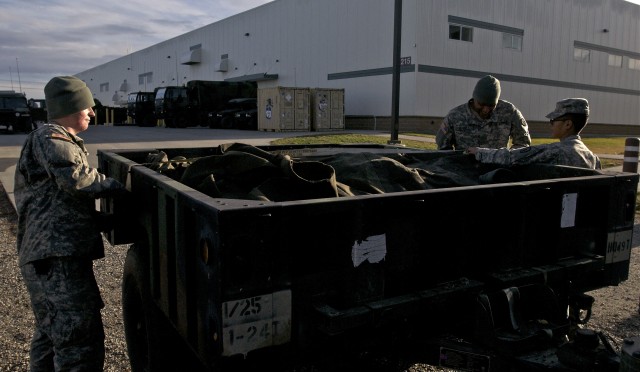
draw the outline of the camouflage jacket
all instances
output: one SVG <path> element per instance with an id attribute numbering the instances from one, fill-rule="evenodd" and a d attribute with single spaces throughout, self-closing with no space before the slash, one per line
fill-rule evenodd
<path id="1" fill-rule="evenodd" d="M 525 148 L 515 149 L 510 150 L 505 148 L 497 149 L 493 149 L 479 148 L 475 156 L 477 160 L 483 163 L 488 163 L 509 166 L 536 163 L 543 163 L 578 167 L 594 169 L 601 169 L 601 165 L 599 157 L 592 153 L 581 140 L 580 135 L 573 135 L 565 138 L 558 142 L 547 144 L 537 145 Z"/>
<path id="2" fill-rule="evenodd" d="M 470 147 L 499 148 L 506 147 L 510 137 L 512 141 L 512 148 L 528 147 L 531 143 L 527 122 L 517 108 L 509 102 L 500 99 L 489 119 L 483 120 L 470 108 L 471 100 L 467 102 L 452 109 L 444 119 L 436 135 L 436 142 L 439 150 L 464 150 Z"/>
<path id="3" fill-rule="evenodd" d="M 63 127 L 56 124 L 46 124 L 29 134 L 23 147 L 16 167 L 14 193 L 18 215 L 17 247 L 20 266 L 35 260 L 51 257 L 72 256 L 93 259 L 104 257 L 104 249 L 101 235 L 95 218 L 96 214 L 95 199 L 110 191 L 122 189 L 124 186 L 115 180 L 105 176 L 89 166 L 87 158 L 87 152 L 82 139 L 67 132 Z"/>

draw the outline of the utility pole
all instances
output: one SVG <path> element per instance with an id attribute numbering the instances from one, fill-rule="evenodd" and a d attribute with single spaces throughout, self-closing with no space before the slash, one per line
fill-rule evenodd
<path id="1" fill-rule="evenodd" d="M 395 0 L 394 15 L 394 31 L 393 54 L 392 90 L 392 111 L 391 115 L 392 123 L 391 137 L 388 143 L 391 144 L 401 144 L 398 138 L 399 126 L 399 107 L 400 73 L 401 38 L 402 20 L 402 0 Z"/>

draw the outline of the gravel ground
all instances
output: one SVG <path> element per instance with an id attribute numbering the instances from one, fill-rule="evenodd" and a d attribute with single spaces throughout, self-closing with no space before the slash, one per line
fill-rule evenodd
<path id="1" fill-rule="evenodd" d="M 0 186 L 0 352 L 0 372 L 9 371 L 28 371 L 29 347 L 33 326 L 33 318 L 27 293 L 18 269 L 15 248 L 16 214 L 1 185 Z M 637 249 L 633 249 L 629 280 L 616 287 L 605 288 L 589 293 L 596 298 L 590 328 L 603 331 L 612 338 L 614 346 L 618 352 L 624 338 L 640 335 L 640 316 L 638 312 L 640 289 L 640 261 Z M 106 240 L 106 257 L 95 262 L 95 271 L 105 304 L 103 311 L 103 317 L 106 336 L 106 352 L 105 371 L 130 371 L 123 329 L 120 288 L 122 272 L 127 246 L 111 246 Z M 443 371 L 448 370 L 424 365 L 413 365 L 408 370 L 412 372 Z M 636 225 L 633 246 L 637 247 L 640 234 Z M 636 215 L 636 224 L 640 222 Z"/>

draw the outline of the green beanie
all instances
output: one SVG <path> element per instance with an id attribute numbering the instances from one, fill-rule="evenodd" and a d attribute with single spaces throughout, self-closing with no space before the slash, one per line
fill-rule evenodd
<path id="1" fill-rule="evenodd" d="M 491 75 L 487 75 L 480 79 L 477 83 L 473 92 L 472 98 L 477 102 L 481 104 L 492 105 L 496 105 L 498 101 L 501 92 L 500 81 Z"/>
<path id="2" fill-rule="evenodd" d="M 46 105 L 48 114 L 48 120 L 52 120 L 76 113 L 96 105 L 92 97 L 92 93 L 83 81 L 73 76 L 61 76 L 52 78 L 46 85 L 44 89 Z"/>

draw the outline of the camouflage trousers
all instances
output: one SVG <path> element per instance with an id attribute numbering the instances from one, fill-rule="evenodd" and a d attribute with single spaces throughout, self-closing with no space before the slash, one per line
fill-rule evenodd
<path id="1" fill-rule="evenodd" d="M 31 262 L 21 267 L 21 272 L 29 294 L 36 322 L 36 328 L 31 342 L 30 359 L 30 368 L 32 372 L 38 371 L 103 371 L 105 350 L 104 345 L 104 333 L 100 309 L 104 307 L 94 275 L 92 261 L 70 257 L 57 257 Z"/>

